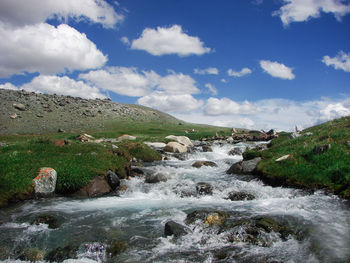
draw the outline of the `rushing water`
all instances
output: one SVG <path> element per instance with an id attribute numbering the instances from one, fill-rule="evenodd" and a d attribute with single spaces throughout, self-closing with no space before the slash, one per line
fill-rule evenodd
<path id="1" fill-rule="evenodd" d="M 241 160 L 242 156 L 231 156 L 227 154 L 234 146 L 227 144 L 214 144 L 212 153 L 198 151 L 188 154 L 187 159 L 183 161 L 173 158 L 142 168 L 147 172 L 160 172 L 168 176 L 168 181 L 155 184 L 146 184 L 143 177 L 126 180 L 127 190 L 121 197 L 113 196 L 90 199 L 54 198 L 26 202 L 0 211 L 0 251 L 6 251 L 12 255 L 4 262 L 23 262 L 16 258 L 23 250 L 34 247 L 47 251 L 73 244 L 77 246 L 77 259 L 69 259 L 64 262 L 285 262 L 349 262 L 350 232 L 349 208 L 341 199 L 318 192 L 311 194 L 296 189 L 265 186 L 261 181 L 233 175 L 228 175 L 224 172 L 234 163 Z M 184 225 L 187 214 L 198 209 L 211 209 L 230 212 L 231 217 L 239 219 L 248 219 L 260 216 L 268 216 L 287 224 L 294 229 L 301 229 L 306 234 L 299 240 L 292 235 L 283 240 L 275 232 L 266 233 L 266 238 L 273 241 L 268 246 L 241 241 L 228 242 L 226 233 L 215 232 L 204 224 L 192 225 L 192 232 L 179 238 L 164 237 L 164 226 L 167 221 L 172 220 Z M 48 214 L 56 216 L 61 224 L 58 229 L 49 229 L 46 224 L 30 225 L 34 218 L 40 214 Z M 127 247 L 126 251 L 112 258 L 107 257 L 106 248 L 110 240 L 124 241 Z M 213 194 L 195 197 L 183 195 L 184 192 L 194 192 L 198 182 L 208 182 L 214 187 Z M 248 201 L 233 201 L 225 199 L 231 191 L 244 191 L 254 195 L 256 199 Z M 219 167 L 207 167 L 195 168 L 191 165 L 197 160 L 213 160 Z M 246 147 L 242 144 L 234 147 Z"/>

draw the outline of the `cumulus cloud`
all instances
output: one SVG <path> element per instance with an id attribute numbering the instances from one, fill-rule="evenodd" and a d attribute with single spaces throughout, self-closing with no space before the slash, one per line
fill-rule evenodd
<path id="1" fill-rule="evenodd" d="M 124 17 L 122 14 L 118 14 L 110 4 L 103 0 L 44 0 L 0 0 L 0 20 L 7 23 L 17 26 L 32 25 L 39 23 L 45 22 L 47 19 L 56 18 L 62 21 L 66 21 L 69 18 L 73 19 L 77 21 L 83 20 L 87 20 L 94 23 L 99 23 L 103 25 L 103 27 L 110 28 L 114 27 L 116 23 L 123 21 Z"/>
<path id="2" fill-rule="evenodd" d="M 123 37 L 119 40 L 123 41 L 121 42 L 128 46 L 130 45 L 130 42 L 128 38 L 124 36 L 125 37 Z"/>
<path id="3" fill-rule="evenodd" d="M 188 94 L 169 94 L 165 92 L 159 91 L 155 91 L 149 95 L 139 98 L 137 102 L 138 104 L 150 107 L 166 112 L 187 112 L 195 110 L 199 108 L 203 105 L 203 101 L 195 99 L 192 95 Z"/>
<path id="4" fill-rule="evenodd" d="M 0 84 L 0 89 L 16 90 L 18 90 L 20 89 L 11 83 L 8 82 L 4 84 Z"/>
<path id="5" fill-rule="evenodd" d="M 333 104 L 328 104 L 325 108 L 320 110 L 320 120 L 326 120 L 326 121 L 341 117 L 350 115 L 350 108 L 344 107 L 346 106 L 342 103 L 335 103 Z"/>
<path id="6" fill-rule="evenodd" d="M 131 49 L 139 50 L 143 50 L 153 55 L 158 56 L 169 54 L 176 54 L 180 56 L 198 55 L 202 55 L 211 51 L 211 49 L 204 46 L 204 43 L 197 37 L 190 36 L 183 31 L 181 26 L 177 25 L 172 25 L 174 26 L 168 28 L 162 27 L 157 27 L 157 29 L 148 28 L 144 29 L 139 39 L 134 39 L 131 44 Z"/>
<path id="7" fill-rule="evenodd" d="M 204 110 L 205 114 L 210 115 L 217 115 L 215 116 L 222 115 L 244 114 L 254 114 L 258 112 L 258 109 L 252 104 L 247 101 L 245 101 L 242 103 L 238 103 L 227 98 L 217 99 L 219 98 L 209 98 L 205 106 Z"/>
<path id="8" fill-rule="evenodd" d="M 332 58 L 328 56 L 324 56 L 322 62 L 326 64 L 328 66 L 332 66 L 336 69 L 340 69 L 345 71 L 346 72 L 350 72 L 350 53 L 348 53 L 348 54 L 342 51 L 340 51 L 336 56 Z"/>
<path id="9" fill-rule="evenodd" d="M 277 11 L 275 11 L 272 15 L 279 16 L 282 21 L 284 25 L 288 25 L 293 22 L 301 22 L 306 21 L 312 18 L 317 18 L 321 16 L 321 12 L 334 14 L 337 19 L 339 20 L 344 16 L 350 12 L 350 5 L 345 4 L 343 0 L 283 0 L 284 5 Z"/>
<path id="10" fill-rule="evenodd" d="M 205 86 L 211 94 L 215 96 L 215 94 L 216 96 L 218 92 L 217 90 L 212 84 L 208 83 L 206 83 Z"/>
<path id="11" fill-rule="evenodd" d="M 137 68 L 115 67 L 109 67 L 104 70 L 95 70 L 84 74 L 80 74 L 78 78 L 83 79 L 89 83 L 94 85 L 103 90 L 108 90 L 122 95 L 139 97 L 144 96 L 155 90 L 166 92 L 168 94 L 195 94 L 201 92 L 196 86 L 195 80 L 189 76 L 182 73 L 178 73 L 171 71 L 167 76 L 161 76 L 153 71 L 145 71 L 139 72 Z"/>
<path id="12" fill-rule="evenodd" d="M 194 69 L 194 73 L 196 74 L 203 75 L 207 74 L 212 75 L 217 75 L 219 74 L 219 70 L 217 68 L 213 67 L 208 67 L 210 68 L 202 69 L 197 69 L 199 68 Z"/>
<path id="13" fill-rule="evenodd" d="M 106 96 L 100 92 L 98 88 L 90 86 L 86 84 L 82 81 L 77 81 L 66 76 L 61 77 L 57 76 L 47 75 L 39 75 L 31 80 L 31 82 L 24 84 L 19 87 L 17 87 L 10 83 L 7 83 L 3 85 L 0 85 L 0 88 L 13 89 L 19 90 L 23 89 L 27 91 L 42 93 L 51 94 L 67 95 L 77 97 L 85 98 L 90 99 L 101 98 L 105 98 Z"/>
<path id="14" fill-rule="evenodd" d="M 242 77 L 246 75 L 250 74 L 253 72 L 248 68 L 242 68 L 241 71 L 235 71 L 231 69 L 230 68 L 227 72 L 227 74 L 230 76 L 238 77 Z"/>
<path id="15" fill-rule="evenodd" d="M 261 60 L 260 63 L 261 68 L 267 73 L 274 77 L 291 80 L 295 78 L 295 76 L 292 72 L 292 68 L 290 68 L 286 66 L 283 64 L 277 62 L 273 62 L 268 60 Z"/>
<path id="16" fill-rule="evenodd" d="M 223 78 L 220 80 L 222 83 L 227 83 L 227 80 Z"/>
<path id="17" fill-rule="evenodd" d="M 26 72 L 39 72 L 45 74 L 54 74 L 59 72 L 63 72 L 77 70 L 84 70 L 103 66 L 108 59 L 101 51 L 97 49 L 95 44 L 88 39 L 85 34 L 79 32 L 68 25 L 62 24 L 57 27 L 44 23 L 13 28 L 5 24 L 0 22 L 0 39 L 4 40 L 0 42 L 0 77 L 5 77 Z"/>

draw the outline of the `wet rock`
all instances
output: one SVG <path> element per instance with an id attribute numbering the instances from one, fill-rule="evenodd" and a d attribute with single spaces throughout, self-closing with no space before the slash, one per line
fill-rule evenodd
<path id="1" fill-rule="evenodd" d="M 55 229 L 59 227 L 59 224 L 57 218 L 51 215 L 43 214 L 38 216 L 37 216 L 35 220 L 31 223 L 36 225 L 43 224 L 47 224 L 49 229 Z"/>
<path id="2" fill-rule="evenodd" d="M 11 254 L 10 248 L 6 247 L 7 246 L 0 245 L 0 260 L 5 260 L 9 258 Z"/>
<path id="3" fill-rule="evenodd" d="M 45 251 L 38 248 L 28 248 L 30 249 L 26 249 L 22 255 L 20 257 L 21 260 L 27 260 L 31 262 L 43 261 L 45 255 Z"/>
<path id="4" fill-rule="evenodd" d="M 145 182 L 146 183 L 154 183 L 165 182 L 167 181 L 167 177 L 163 174 L 162 173 L 158 173 L 156 174 L 146 175 Z"/>
<path id="5" fill-rule="evenodd" d="M 213 150 L 211 146 L 209 145 L 203 145 L 202 148 L 203 152 L 213 152 Z"/>
<path id="6" fill-rule="evenodd" d="M 56 187 L 57 175 L 56 171 L 52 168 L 41 168 L 39 172 L 38 176 L 33 179 L 34 185 L 34 191 L 36 196 L 40 197 L 44 197 L 49 196 L 54 194 Z"/>
<path id="7" fill-rule="evenodd" d="M 242 148 L 241 148 L 238 147 L 234 148 L 228 152 L 228 155 L 233 155 L 231 156 L 238 155 L 242 155 L 243 151 Z"/>
<path id="8" fill-rule="evenodd" d="M 222 225 L 226 219 L 228 214 L 219 212 L 214 212 L 209 214 L 208 214 L 204 222 L 205 224 L 212 225 Z"/>
<path id="9" fill-rule="evenodd" d="M 43 118 L 45 116 L 41 113 L 39 113 L 35 115 L 39 118 Z"/>
<path id="10" fill-rule="evenodd" d="M 125 242 L 121 241 L 113 241 L 107 249 L 107 253 L 109 257 L 113 257 L 117 255 L 122 253 L 127 250 L 127 246 Z"/>
<path id="11" fill-rule="evenodd" d="M 255 172 L 258 164 L 261 160 L 261 157 L 257 157 L 251 160 L 243 161 L 233 164 L 226 173 L 229 174 L 250 174 Z"/>
<path id="12" fill-rule="evenodd" d="M 188 159 L 188 154 L 186 153 L 175 153 L 173 156 L 178 159 L 182 161 L 184 161 Z"/>
<path id="13" fill-rule="evenodd" d="M 217 167 L 217 164 L 211 161 L 197 161 L 191 165 L 193 166 L 191 167 L 199 168 L 203 166 Z"/>
<path id="14" fill-rule="evenodd" d="M 187 227 L 173 221 L 168 221 L 165 225 L 165 227 L 164 232 L 165 236 L 170 236 L 179 237 L 185 235 L 189 232 L 189 229 Z"/>
<path id="15" fill-rule="evenodd" d="M 120 186 L 116 188 L 116 192 L 119 194 L 122 194 L 126 192 L 128 188 L 126 185 L 120 185 Z"/>
<path id="16" fill-rule="evenodd" d="M 14 102 L 13 107 L 21 111 L 25 111 L 26 109 L 25 105 L 24 105 L 20 103 L 15 103 Z"/>
<path id="17" fill-rule="evenodd" d="M 139 168 L 133 168 L 132 167 L 130 176 L 133 177 L 139 177 L 143 175 L 144 174 L 143 170 L 142 170 Z"/>
<path id="18" fill-rule="evenodd" d="M 77 258 L 76 251 L 79 249 L 78 246 L 76 246 L 68 245 L 68 246 L 61 248 L 63 247 L 58 247 L 55 249 L 51 251 L 45 256 L 45 260 L 49 261 L 50 262 L 62 262 L 67 259 L 75 259 Z"/>
<path id="19" fill-rule="evenodd" d="M 255 196 L 251 194 L 244 192 L 230 192 L 227 198 L 228 199 L 230 199 L 232 201 L 236 201 L 251 200 L 255 199 Z"/>
<path id="20" fill-rule="evenodd" d="M 327 145 L 319 145 L 314 147 L 312 152 L 317 155 L 319 155 L 325 152 L 330 149 L 331 149 L 331 145 L 329 144 Z"/>
<path id="21" fill-rule="evenodd" d="M 97 197 L 102 196 L 108 194 L 112 190 L 105 178 L 101 176 L 96 176 L 98 177 L 94 177 L 87 185 L 82 188 L 77 192 L 76 191 L 76 195 L 84 197 Z"/>
<path id="22" fill-rule="evenodd" d="M 188 137 L 184 136 L 178 136 L 170 135 L 164 138 L 167 138 L 165 139 L 171 140 L 183 145 L 183 146 L 190 147 L 194 147 L 194 145 L 190 139 Z"/>
<path id="23" fill-rule="evenodd" d="M 187 215 L 185 222 L 187 225 L 195 223 L 196 221 L 200 221 L 201 223 L 205 223 L 209 225 L 220 225 L 224 223 L 227 218 L 229 218 L 229 214 L 227 212 L 223 211 L 219 211 L 201 210 L 195 210 Z"/>
<path id="24" fill-rule="evenodd" d="M 183 153 L 187 152 L 187 147 L 177 142 L 170 142 L 165 146 L 164 151 L 168 152 L 179 153 Z"/>
<path id="25" fill-rule="evenodd" d="M 211 184 L 204 182 L 198 182 L 196 186 L 196 190 L 199 195 L 212 195 L 213 191 L 213 188 Z"/>
<path id="26" fill-rule="evenodd" d="M 119 178 L 113 171 L 109 170 L 106 175 L 107 181 L 109 185 L 113 191 L 119 186 L 120 186 L 120 180 Z"/>

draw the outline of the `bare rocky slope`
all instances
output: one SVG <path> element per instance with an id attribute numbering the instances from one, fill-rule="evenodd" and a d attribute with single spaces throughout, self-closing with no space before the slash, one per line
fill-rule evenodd
<path id="1" fill-rule="evenodd" d="M 100 130 L 111 129 L 124 121 L 139 121 L 180 122 L 176 118 L 156 110 L 143 106 L 119 103 L 113 102 L 109 99 L 84 99 L 76 97 L 56 95 L 48 95 L 31 92 L 0 89 L 0 135 L 23 134 L 40 134 L 56 132 L 60 129 L 69 132 L 74 132 L 84 130 Z"/>

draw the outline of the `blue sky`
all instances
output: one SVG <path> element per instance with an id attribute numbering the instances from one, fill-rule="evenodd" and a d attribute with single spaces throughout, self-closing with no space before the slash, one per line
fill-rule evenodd
<path id="1" fill-rule="evenodd" d="M 291 130 L 296 125 L 302 128 L 335 118 L 350 115 L 350 1 L 332 0 L 189 0 L 127 0 L 113 1 L 91 0 L 60 1 L 48 0 L 0 0 L 0 7 L 0 69 L 0 88 L 21 89 L 50 94 L 54 93 L 89 98 L 110 97 L 113 101 L 140 104 L 167 112 L 186 121 L 233 127 L 242 127 L 254 129 L 268 129 Z"/>

